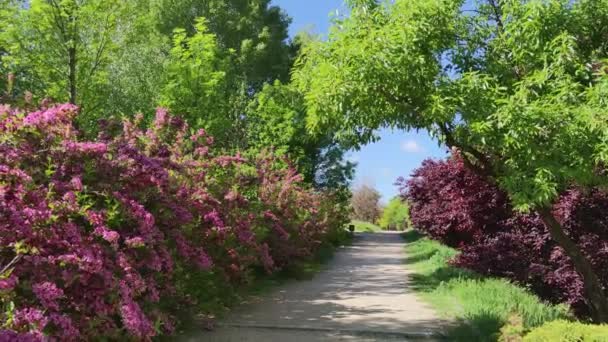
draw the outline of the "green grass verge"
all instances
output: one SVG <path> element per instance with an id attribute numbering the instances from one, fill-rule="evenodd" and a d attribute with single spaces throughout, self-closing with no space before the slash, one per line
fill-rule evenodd
<path id="1" fill-rule="evenodd" d="M 371 233 L 378 232 L 382 231 L 382 228 L 375 224 L 367 222 L 356 220 L 352 220 L 351 224 L 355 225 L 355 232 L 362 232 Z"/>
<path id="2" fill-rule="evenodd" d="M 449 265 L 448 261 L 456 255 L 457 251 L 422 236 L 414 231 L 408 231 L 403 235 L 408 243 L 406 247 L 407 253 L 406 263 L 415 271 L 411 279 L 414 290 L 420 293 L 422 298 L 431 304 L 440 315 L 455 321 L 455 325 L 447 329 L 446 333 L 450 341 L 498 341 L 501 328 L 515 316 L 521 323 L 523 332 L 553 320 L 570 318 L 568 307 L 561 305 L 556 306 L 542 302 L 534 295 L 525 289 L 503 279 L 487 278 Z"/>

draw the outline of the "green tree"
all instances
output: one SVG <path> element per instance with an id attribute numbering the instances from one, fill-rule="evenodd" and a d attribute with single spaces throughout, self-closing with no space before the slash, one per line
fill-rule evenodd
<path id="1" fill-rule="evenodd" d="M 346 149 L 334 139 L 333 135 L 320 132 L 309 132 L 306 127 L 306 119 L 307 111 L 303 94 L 291 85 L 282 83 L 278 80 L 273 84 L 266 84 L 250 104 L 247 111 L 248 133 L 248 142 L 250 147 L 260 149 L 272 146 L 276 153 L 288 156 L 308 182 L 319 188 L 333 189 L 346 188 L 352 179 L 354 171 L 354 164 L 345 160 Z"/>
<path id="2" fill-rule="evenodd" d="M 379 225 L 384 229 L 388 229 L 405 230 L 410 226 L 409 209 L 408 203 L 403 201 L 400 197 L 394 197 L 388 204 L 384 209 L 380 218 Z"/>
<path id="3" fill-rule="evenodd" d="M 124 10 L 123 2 L 116 0 L 33 0 L 26 4 L 19 1 L 7 2 L 11 7 L 12 15 L 4 21 L 4 26 L 0 34 L 0 40 L 5 51 L 2 57 L 2 62 L 5 68 L 16 75 L 16 83 L 20 88 L 28 90 L 40 97 L 50 97 L 59 102 L 69 102 L 79 105 L 83 112 L 94 112 L 106 94 L 109 86 L 106 73 L 111 51 L 116 48 L 114 38 L 121 28 Z"/>
<path id="4" fill-rule="evenodd" d="M 124 3 L 128 6 L 126 25 L 122 25 L 120 34 L 116 36 L 115 43 L 119 48 L 115 49 L 110 57 L 111 62 L 107 72 L 108 80 L 111 85 L 103 106 L 98 116 L 103 117 L 112 115 L 127 116 L 140 112 L 150 119 L 159 103 L 163 88 L 167 83 L 167 70 L 171 53 L 173 36 L 163 34 L 158 31 L 150 10 L 149 0 L 128 0 Z"/>
<path id="5" fill-rule="evenodd" d="M 196 1 L 150 0 L 103 1 L 99 0 L 0 0 L 0 14 L 3 24 L 0 30 L 0 71 L 3 75 L 0 87 L 6 90 L 6 75 L 9 71 L 16 75 L 13 91 L 17 93 L 29 90 L 38 98 L 49 97 L 59 102 L 72 102 L 82 107 L 81 122 L 87 131 L 94 132 L 97 119 L 115 115 L 131 115 L 141 111 L 149 118 L 157 105 L 169 103 L 178 110 L 186 109 L 193 125 L 209 120 L 209 116 L 224 117 L 235 126 L 227 126 L 226 134 L 237 140 L 226 143 L 224 137 L 217 138 L 230 146 L 244 146 L 244 124 L 242 119 L 248 103 L 265 82 L 272 82 L 277 79 L 287 80 L 298 46 L 289 43 L 287 30 L 290 20 L 282 11 L 267 0 Z M 183 53 L 198 53 L 202 56 L 180 56 L 174 43 L 177 37 L 186 42 L 201 36 L 199 24 L 201 16 L 206 19 L 206 34 L 215 34 L 214 51 L 222 61 L 230 56 L 228 73 L 223 65 L 214 70 L 214 80 L 208 82 L 195 75 L 185 76 L 186 64 L 209 59 L 209 52 L 200 49 Z M 208 113 L 204 104 L 196 111 L 197 100 L 208 104 L 210 97 L 222 98 L 215 108 L 218 112 Z M 217 72 L 226 72 L 221 86 L 213 87 L 218 94 L 209 93 L 209 84 L 216 81 Z M 178 98 L 166 95 L 171 88 L 190 98 Z M 190 94 L 184 84 L 195 81 L 203 84 L 194 84 Z M 202 87 L 207 91 L 200 99 Z M 205 117 L 193 118 L 203 112 Z"/>
<path id="6" fill-rule="evenodd" d="M 173 45 L 167 67 L 166 83 L 161 92 L 160 104 L 183 116 L 194 126 L 206 128 L 210 134 L 221 141 L 226 141 L 231 134 L 231 129 L 239 118 L 230 116 L 228 103 L 229 97 L 227 90 L 227 76 L 229 72 L 231 57 L 221 50 L 214 34 L 209 32 L 204 18 L 200 18 L 196 25 L 196 32 L 190 37 L 184 29 L 176 29 L 173 38 Z"/>
<path id="7" fill-rule="evenodd" d="M 606 166 L 608 159 L 608 130 L 605 110 L 608 87 L 606 69 L 608 25 L 608 0 L 483 0 L 473 8 L 465 8 L 462 0 L 398 0 L 393 3 L 377 6 L 355 0 L 349 17 L 338 20 L 327 41 L 306 45 L 294 77 L 298 86 L 304 91 L 310 115 L 307 124 L 314 130 L 333 128 L 341 138 L 355 145 L 373 140 L 375 130 L 385 126 L 403 129 L 426 129 L 449 147 L 460 152 L 469 167 L 505 189 L 518 210 L 536 212 L 545 223 L 552 237 L 565 251 L 582 277 L 586 296 L 596 321 L 608 322 L 608 301 L 600 281 L 585 253 L 565 233 L 552 211 L 552 205 L 558 194 L 569 186 L 589 187 L 607 185 Z"/>
<path id="8" fill-rule="evenodd" d="M 277 79 L 287 82 L 293 57 L 293 52 L 288 42 L 288 27 L 291 21 L 279 7 L 269 5 L 271 0 L 209 0 L 205 1 L 195 0 L 149 0 L 149 6 L 154 22 L 160 32 L 166 35 L 171 35 L 176 28 L 184 29 L 189 34 L 194 34 L 197 30 L 197 21 L 200 16 L 208 19 L 208 29 L 217 36 L 219 45 L 226 50 L 232 50 L 237 57 L 232 61 L 236 70 L 236 74 L 243 78 L 249 87 L 260 89 L 264 82 L 271 82 Z"/>

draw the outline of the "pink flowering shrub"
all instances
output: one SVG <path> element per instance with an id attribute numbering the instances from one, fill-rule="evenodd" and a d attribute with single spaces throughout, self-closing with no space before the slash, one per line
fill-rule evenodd
<path id="1" fill-rule="evenodd" d="M 553 241 L 541 220 L 534 214 L 525 215 L 513 212 L 504 193 L 467 169 L 461 159 L 456 156 L 444 161 L 425 161 L 419 169 L 415 170 L 410 181 L 400 180 L 402 194 L 409 201 L 413 226 L 429 236 L 458 249 L 461 253 L 451 262 L 455 265 L 473 270 L 481 274 L 508 278 L 526 286 L 543 298 L 556 303 L 569 303 L 576 313 L 583 317 L 588 314 L 588 306 L 584 299 L 582 281 L 562 249 Z M 592 263 L 603 284 L 608 285 L 608 193 L 599 189 L 570 189 L 561 195 L 553 210 L 567 233 L 581 248 Z"/>
<path id="2" fill-rule="evenodd" d="M 41 340 L 52 337 L 67 341 L 89 339 L 102 333 L 110 339 L 133 338 L 147 340 L 156 335 L 171 332 L 175 325 L 169 313 L 190 294 L 175 284 L 191 271 L 213 274 L 229 284 L 246 281 L 248 274 L 260 268 L 273 272 L 314 253 L 319 246 L 340 231 L 346 216 L 329 195 L 316 192 L 306 187 L 297 173 L 286 162 L 266 153 L 255 155 L 216 155 L 213 151 L 213 139 L 202 130 L 192 134 L 184 121 L 160 109 L 151 128 L 144 128 L 140 117 L 118 124 L 107 122 L 101 124 L 101 132 L 95 141 L 82 141 L 72 123 L 79 111 L 73 105 L 57 105 L 26 113 L 6 106 L 0 107 L 0 272 L 0 300 L 4 308 L 1 314 L 0 340 L 24 339 Z"/>

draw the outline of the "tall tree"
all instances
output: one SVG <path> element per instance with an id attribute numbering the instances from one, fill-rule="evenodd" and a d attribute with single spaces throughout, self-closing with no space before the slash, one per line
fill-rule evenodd
<path id="1" fill-rule="evenodd" d="M 397 0 L 393 3 L 376 6 L 375 2 L 353 1 L 350 16 L 337 21 L 327 41 L 308 45 L 299 63 L 295 78 L 299 87 L 305 91 L 310 114 L 308 123 L 311 130 L 332 127 L 346 140 L 354 144 L 362 144 L 372 139 L 375 129 L 385 126 L 407 129 L 427 129 L 447 146 L 460 151 L 468 167 L 505 189 L 517 209 L 524 211 L 534 211 L 542 218 L 553 238 L 571 259 L 583 279 L 586 296 L 596 321 L 608 322 L 608 301 L 602 285 L 587 255 L 570 238 L 552 212 L 552 206 L 559 192 L 573 185 L 582 187 L 607 186 L 606 166 L 608 159 L 608 123 L 606 119 L 605 100 L 608 93 L 608 78 L 604 61 L 607 57 L 608 17 L 608 0 L 482 0 L 473 8 L 464 6 L 463 0 Z"/>
<path id="2" fill-rule="evenodd" d="M 336 141 L 332 134 L 320 132 L 309 132 L 306 128 L 306 120 L 307 110 L 304 99 L 303 94 L 290 84 L 284 84 L 276 80 L 275 84 L 266 84 L 250 104 L 247 111 L 248 133 L 248 143 L 251 147 L 260 149 L 272 146 L 276 153 L 288 156 L 290 160 L 294 162 L 307 181 L 319 188 L 332 189 L 346 189 L 352 179 L 354 171 L 354 164 L 345 160 L 346 148 Z"/>
<path id="3" fill-rule="evenodd" d="M 410 222 L 409 209 L 408 203 L 399 197 L 394 197 L 382 211 L 382 214 L 379 221 L 379 225 L 384 229 L 404 230 L 410 226 Z"/>
<path id="4" fill-rule="evenodd" d="M 380 213 L 379 206 L 379 201 L 381 197 L 380 193 L 373 187 L 367 184 L 363 184 L 352 190 L 351 206 L 353 210 L 353 218 L 368 222 L 375 223 L 378 218 Z"/>
<path id="5" fill-rule="evenodd" d="M 221 50 L 217 42 L 216 36 L 208 31 L 206 22 L 204 18 L 199 18 L 196 25 L 196 32 L 189 37 L 185 29 L 178 29 L 174 30 L 173 44 L 167 66 L 166 83 L 161 92 L 160 104 L 183 116 L 193 125 L 197 127 L 205 127 L 213 137 L 225 142 L 234 133 L 231 129 L 238 118 L 230 117 L 228 100 L 230 95 L 227 91 L 227 80 L 231 58 L 226 52 Z"/>
<path id="6" fill-rule="evenodd" d="M 137 112 L 152 115 L 156 106 L 170 103 L 178 111 L 184 109 L 194 125 L 208 120 L 210 116 L 231 118 L 228 134 L 240 138 L 225 145 L 244 147 L 244 113 L 248 103 L 265 82 L 272 82 L 277 79 L 286 80 L 297 48 L 288 41 L 287 30 L 290 20 L 278 7 L 272 6 L 268 0 L 195 1 L 153 0 L 30 0 L 2 0 L 0 16 L 4 25 L 0 29 L 0 73 L 12 72 L 16 75 L 15 86 L 21 90 L 29 90 L 39 98 L 50 97 L 59 102 L 73 102 L 81 107 L 83 128 L 93 131 L 97 119 L 113 115 L 132 115 Z M 208 58 L 208 52 L 201 49 L 183 52 L 200 54 L 183 59 L 177 56 L 176 37 L 185 43 L 199 34 L 198 28 L 201 17 L 206 19 L 206 34 L 213 34 L 215 42 L 214 52 L 222 60 L 230 56 L 228 73 L 223 64 L 212 70 L 214 74 L 225 72 L 223 86 L 214 88 L 215 94 L 196 92 L 208 86 L 201 77 L 188 76 L 193 89 L 188 98 L 179 99 L 183 105 L 178 105 L 175 98 L 167 99 L 167 91 L 184 89 L 177 85 L 187 78 L 183 72 L 190 63 Z M 208 107 L 194 108 L 199 97 L 223 98 L 213 112 L 207 111 Z M 205 118 L 194 118 L 197 114 L 204 113 Z M 6 80 L 0 86 L 6 87 Z"/>
<path id="7" fill-rule="evenodd" d="M 195 0 L 149 0 L 153 17 L 159 31 L 166 35 L 171 35 L 176 28 L 181 28 L 191 35 L 196 31 L 196 24 L 199 17 L 207 18 L 209 30 L 216 35 L 220 46 L 227 50 L 233 50 L 237 57 L 233 62 L 238 70 L 237 74 L 243 77 L 248 85 L 256 89 L 260 89 L 264 82 L 271 82 L 277 79 L 284 81 L 288 80 L 292 57 L 290 47 L 288 43 L 288 27 L 291 21 L 279 7 L 270 5 L 271 0 L 209 0 L 205 1 Z"/>
<path id="8" fill-rule="evenodd" d="M 122 24 L 121 20 L 124 8 L 122 0 L 31 0 L 27 5 L 18 2 L 1 33 L 0 39 L 6 51 L 2 57 L 4 66 L 16 75 L 16 82 L 21 88 L 30 90 L 39 97 L 47 96 L 61 102 L 69 102 L 81 106 L 83 112 L 93 112 L 100 103 L 109 85 L 105 73 L 109 60 L 110 51 L 116 47 L 113 41 Z"/>

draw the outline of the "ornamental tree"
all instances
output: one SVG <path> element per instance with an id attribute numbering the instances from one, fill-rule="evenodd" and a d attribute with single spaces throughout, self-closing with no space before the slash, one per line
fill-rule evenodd
<path id="1" fill-rule="evenodd" d="M 601 284 L 588 259 L 565 232 L 552 210 L 558 194 L 572 185 L 584 187 L 604 186 L 608 180 L 604 169 L 608 158 L 608 131 L 605 107 L 608 85 L 604 61 L 608 53 L 608 0 L 529 0 L 483 0 L 470 7 L 461 0 L 398 0 L 393 3 L 379 4 L 373 1 L 351 1 L 350 16 L 337 19 L 327 41 L 308 45 L 297 64 L 294 80 L 305 92 L 310 112 L 308 123 L 310 130 L 333 128 L 341 138 L 357 146 L 373 139 L 375 130 L 385 126 L 403 129 L 425 129 L 450 148 L 459 151 L 467 167 L 504 189 L 517 210 L 537 212 L 549 231 L 551 236 L 570 258 L 583 280 L 586 299 L 596 321 L 608 322 L 608 300 Z"/>

